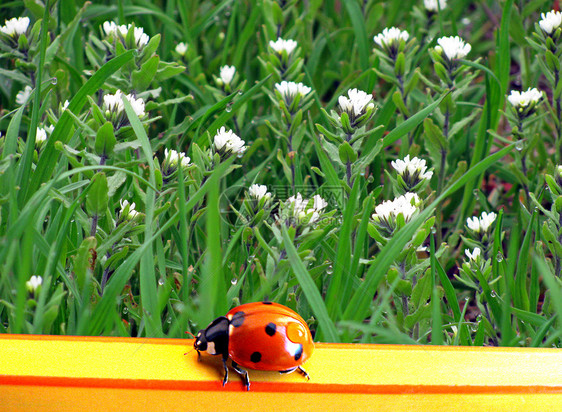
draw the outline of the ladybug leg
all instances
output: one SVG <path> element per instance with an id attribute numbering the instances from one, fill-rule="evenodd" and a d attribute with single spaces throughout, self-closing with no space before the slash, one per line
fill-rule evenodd
<path id="1" fill-rule="evenodd" d="M 225 386 L 228 381 L 228 369 L 226 361 L 226 358 L 223 357 L 223 365 L 225 373 L 223 380 L 223 386 Z"/>
<path id="2" fill-rule="evenodd" d="M 307 379 L 308 380 L 310 380 L 310 377 L 308 373 L 300 366 L 298 366 L 298 369 L 300 373 L 304 375 Z"/>
<path id="3" fill-rule="evenodd" d="M 242 377 L 245 386 L 246 386 L 248 392 L 250 389 L 250 383 L 248 371 L 246 370 L 241 369 L 238 364 L 233 361 L 232 364 L 233 369 Z"/>
<path id="4" fill-rule="evenodd" d="M 295 371 L 296 370 L 296 366 L 295 368 L 292 368 L 287 370 L 279 371 L 280 374 L 289 374 Z"/>

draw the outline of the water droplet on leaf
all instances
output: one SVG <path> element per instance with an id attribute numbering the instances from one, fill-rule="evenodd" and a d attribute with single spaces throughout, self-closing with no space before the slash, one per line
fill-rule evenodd
<path id="1" fill-rule="evenodd" d="M 165 282 L 163 278 L 159 278 L 158 283 L 160 285 L 164 285 Z"/>

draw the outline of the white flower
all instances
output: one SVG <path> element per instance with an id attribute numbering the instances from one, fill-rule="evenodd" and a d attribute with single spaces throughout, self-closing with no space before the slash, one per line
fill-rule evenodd
<path id="1" fill-rule="evenodd" d="M 358 117 L 362 115 L 367 108 L 374 108 L 374 104 L 372 102 L 372 95 L 360 90 L 356 89 L 349 89 L 348 94 L 349 98 L 345 96 L 340 96 L 338 100 L 341 110 L 353 115 L 354 117 Z"/>
<path id="2" fill-rule="evenodd" d="M 17 93 L 16 98 L 16 102 L 18 105 L 22 105 L 26 103 L 27 100 L 31 94 L 33 90 L 30 86 L 25 86 L 25 88 Z"/>
<path id="3" fill-rule="evenodd" d="M 139 215 L 139 214 L 140 213 L 135 210 L 135 206 L 136 206 L 134 202 L 130 204 L 127 200 L 120 200 L 120 204 L 121 208 L 120 215 L 122 218 L 129 219 L 133 219 Z"/>
<path id="4" fill-rule="evenodd" d="M 35 144 L 41 144 L 47 140 L 47 134 L 45 129 L 37 127 L 36 132 Z"/>
<path id="5" fill-rule="evenodd" d="M 176 45 L 175 50 L 179 55 L 184 56 L 185 56 L 186 53 L 188 49 L 188 45 L 186 43 L 182 42 L 180 42 L 180 43 Z"/>
<path id="6" fill-rule="evenodd" d="M 61 112 L 66 110 L 67 109 L 69 105 L 69 101 L 67 100 L 66 99 L 61 107 Z"/>
<path id="7" fill-rule="evenodd" d="M 236 71 L 236 67 L 232 66 L 225 65 L 220 68 L 220 79 L 225 85 L 229 85 L 232 81 Z"/>
<path id="8" fill-rule="evenodd" d="M 409 33 L 407 31 L 403 31 L 395 27 L 385 28 L 382 32 L 375 36 L 374 35 L 374 40 L 380 47 L 385 48 L 395 47 L 397 43 L 401 40 L 407 41 L 409 37 Z"/>
<path id="9" fill-rule="evenodd" d="M 311 199 L 313 204 L 309 206 L 311 201 L 303 198 L 301 194 L 297 192 L 296 196 L 292 196 L 287 199 L 286 205 L 292 212 L 292 216 L 297 220 L 297 224 L 303 222 L 309 224 L 313 224 L 318 221 L 323 211 L 328 204 L 320 195 L 316 195 Z"/>
<path id="10" fill-rule="evenodd" d="M 137 116 L 140 118 L 145 116 L 145 103 L 143 99 L 141 98 L 136 99 L 130 94 L 129 94 L 125 96 L 128 100 Z"/>
<path id="11" fill-rule="evenodd" d="M 418 194 L 409 192 L 393 200 L 385 201 L 377 206 L 375 208 L 375 212 L 372 216 L 373 221 L 390 234 L 396 229 L 396 219 L 400 213 L 404 217 L 404 221 L 407 222 L 418 212 L 418 208 L 421 203 Z"/>
<path id="12" fill-rule="evenodd" d="M 483 212 L 480 218 L 476 216 L 467 219 L 467 225 L 469 229 L 476 233 L 483 233 L 488 232 L 491 226 L 494 222 L 497 216 L 494 212 L 487 213 Z"/>
<path id="13" fill-rule="evenodd" d="M 136 99 L 130 94 L 125 96 L 119 89 L 115 94 L 108 94 L 103 96 L 103 105 L 107 115 L 107 112 L 111 112 L 117 115 L 121 114 L 124 111 L 123 98 L 127 98 L 133 109 L 139 118 L 145 116 L 145 101 L 141 98 Z"/>
<path id="14" fill-rule="evenodd" d="M 328 205 L 327 201 L 325 201 L 320 195 L 316 195 L 312 197 L 313 203 L 313 207 L 316 211 L 320 212 L 324 210 Z"/>
<path id="15" fill-rule="evenodd" d="M 447 4 L 447 0 L 424 0 L 424 5 L 427 10 L 433 12 L 437 12 L 439 7 L 442 11 L 446 6 Z"/>
<path id="16" fill-rule="evenodd" d="M 26 32 L 29 26 L 30 20 L 28 17 L 21 17 L 19 18 L 13 18 L 5 21 L 5 25 L 0 27 L 0 31 L 7 35 L 11 37 L 18 37 Z"/>
<path id="17" fill-rule="evenodd" d="M 287 53 L 289 55 L 297 46 L 298 45 L 296 41 L 289 39 L 285 40 L 281 38 L 278 38 L 275 42 L 271 40 L 268 45 L 277 53 L 281 55 L 284 49 Z"/>
<path id="18" fill-rule="evenodd" d="M 103 96 L 103 106 L 106 111 L 113 112 L 120 115 L 124 108 L 122 99 L 123 93 L 119 90 L 114 94 L 107 94 Z"/>
<path id="19" fill-rule="evenodd" d="M 438 45 L 435 49 L 441 49 L 444 53 L 448 60 L 462 59 L 469 53 L 471 49 L 471 45 L 469 43 L 465 43 L 461 38 L 457 36 L 453 37 L 442 37 L 437 40 Z"/>
<path id="20" fill-rule="evenodd" d="M 545 33 L 550 34 L 562 25 L 562 13 L 558 11 L 553 10 L 549 12 L 540 14 L 542 19 L 538 22 L 540 27 Z"/>
<path id="21" fill-rule="evenodd" d="M 248 190 L 248 194 L 253 198 L 259 201 L 260 200 L 265 197 L 266 198 L 270 198 L 272 194 L 267 191 L 267 186 L 265 185 L 254 184 L 250 186 Z"/>
<path id="22" fill-rule="evenodd" d="M 175 150 L 171 150 L 165 149 L 164 156 L 165 154 L 165 161 L 172 167 L 177 167 L 179 161 L 182 167 L 182 168 L 186 168 L 190 166 L 190 158 L 182 152 L 178 152 Z"/>
<path id="23" fill-rule="evenodd" d="M 544 94 L 536 88 L 530 88 L 526 91 L 519 92 L 519 91 L 512 90 L 508 98 L 509 103 L 513 106 L 517 108 L 522 108 L 526 107 L 530 104 L 537 104 Z"/>
<path id="24" fill-rule="evenodd" d="M 403 179 L 405 183 L 412 187 L 414 186 L 422 180 L 429 180 L 433 175 L 433 171 L 427 171 L 426 161 L 415 157 L 411 159 L 408 154 L 403 160 L 398 159 L 391 162 L 391 165 Z"/>
<path id="25" fill-rule="evenodd" d="M 104 32 L 107 37 L 115 36 L 119 35 L 125 39 L 129 30 L 132 26 L 131 24 L 125 25 L 118 25 L 112 21 L 107 21 L 102 24 L 102 28 Z M 149 41 L 149 36 L 144 33 L 144 29 L 141 27 L 135 27 L 133 31 L 134 38 L 136 47 L 140 49 L 146 45 Z"/>
<path id="26" fill-rule="evenodd" d="M 283 81 L 280 83 L 276 83 L 275 87 L 281 95 L 286 102 L 290 105 L 297 95 L 300 95 L 301 98 L 307 95 L 312 89 L 306 86 L 301 83 Z"/>
<path id="27" fill-rule="evenodd" d="M 33 275 L 26 283 L 26 287 L 30 293 L 35 293 L 37 290 L 42 284 L 43 280 L 41 276 L 37 276 Z"/>
<path id="28" fill-rule="evenodd" d="M 134 30 L 134 37 L 136 46 L 140 49 L 146 45 L 147 43 L 148 45 L 149 39 L 150 39 L 148 35 L 144 33 L 144 29 L 141 27 L 135 27 Z"/>
<path id="29" fill-rule="evenodd" d="M 117 29 L 117 26 L 115 22 L 113 21 L 105 21 L 102 25 L 102 29 L 105 35 L 105 36 L 109 36 L 114 35 Z"/>
<path id="30" fill-rule="evenodd" d="M 214 138 L 214 146 L 216 151 L 221 152 L 225 155 L 228 155 L 232 153 L 236 153 L 239 157 L 244 153 L 246 149 L 245 142 L 231 130 L 226 130 L 224 126 L 217 132 Z"/>
<path id="31" fill-rule="evenodd" d="M 473 251 L 472 252 L 468 249 L 465 249 L 465 253 L 467 257 L 468 257 L 470 261 L 474 261 L 476 262 L 478 258 L 479 258 L 481 254 L 481 250 L 479 247 L 475 247 Z"/>

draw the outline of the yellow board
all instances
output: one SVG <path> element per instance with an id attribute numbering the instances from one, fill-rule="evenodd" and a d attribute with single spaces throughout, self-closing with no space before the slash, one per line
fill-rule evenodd
<path id="1" fill-rule="evenodd" d="M 246 393 L 238 375 L 233 372 L 227 385 L 222 387 L 222 364 L 219 357 L 203 355 L 200 361 L 192 348 L 193 340 L 162 339 L 102 338 L 16 335 L 0 335 L 0 411 L 83 410 L 117 410 L 121 411 L 162 410 L 232 410 L 238 412 L 250 410 L 468 410 L 562 410 L 562 351 L 554 349 L 443 347 L 423 346 L 317 344 L 313 357 L 304 365 L 311 378 L 308 382 L 301 374 L 280 375 L 272 372 L 250 371 L 251 391 Z"/>

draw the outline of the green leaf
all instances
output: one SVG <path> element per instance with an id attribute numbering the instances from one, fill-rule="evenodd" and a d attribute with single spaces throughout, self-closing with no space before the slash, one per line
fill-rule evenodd
<path id="1" fill-rule="evenodd" d="M 134 89 L 138 91 L 143 91 L 147 89 L 152 82 L 157 71 L 160 60 L 159 55 L 154 55 L 143 64 L 139 70 L 134 70 L 131 75 L 132 84 Z"/>
<path id="2" fill-rule="evenodd" d="M 99 172 L 94 175 L 91 184 L 92 186 L 86 198 L 86 208 L 90 216 L 102 216 L 106 211 L 108 204 L 108 184 L 106 176 L 104 172 Z"/>
<path id="3" fill-rule="evenodd" d="M 74 257 L 74 273 L 79 290 L 82 291 L 84 299 L 89 299 L 89 294 L 84 288 L 89 282 L 89 278 L 91 278 L 94 267 L 95 258 L 97 242 L 95 237 L 86 237 L 79 246 L 75 259 Z"/>
<path id="4" fill-rule="evenodd" d="M 116 140 L 113 126 L 111 122 L 106 122 L 97 130 L 94 146 L 96 153 L 100 156 L 105 157 L 109 157 L 113 152 L 113 150 L 116 144 Z"/>

